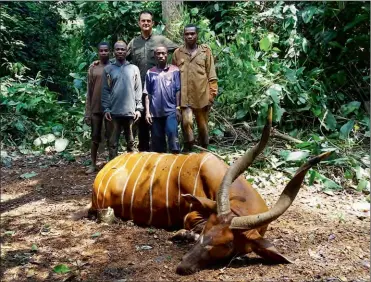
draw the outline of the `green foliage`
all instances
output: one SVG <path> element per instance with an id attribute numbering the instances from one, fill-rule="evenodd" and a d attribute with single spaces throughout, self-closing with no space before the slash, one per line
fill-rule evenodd
<path id="1" fill-rule="evenodd" d="M 156 1 L 140 2 L 119 1 L 108 2 L 77 2 L 77 13 L 84 21 L 84 32 L 82 38 L 86 49 L 92 46 L 96 46 L 102 41 L 106 41 L 112 45 L 118 40 L 124 40 L 128 42 L 136 35 L 140 34 L 140 30 L 138 26 L 139 14 L 142 10 L 149 10 L 153 12 L 154 16 L 154 20 L 157 24 L 161 18 L 161 3 Z"/>
<path id="2" fill-rule="evenodd" d="M 268 106 L 274 106 L 274 121 L 280 123 L 280 127 L 289 131 L 305 125 L 309 122 L 325 130 L 329 133 L 334 132 L 344 141 L 354 133 L 369 131 L 369 125 L 362 103 L 368 100 L 369 86 L 369 2 L 343 2 L 344 6 L 338 6 L 338 2 L 300 2 L 289 4 L 282 2 L 247 2 L 234 4 L 221 2 L 216 8 L 214 3 L 204 4 L 203 9 L 192 13 L 195 4 L 189 4 L 190 13 L 185 13 L 184 18 L 198 24 L 201 28 L 200 41 L 207 43 L 212 47 L 216 63 L 219 80 L 220 93 L 217 98 L 217 104 L 228 116 L 232 116 L 237 120 L 258 118 L 258 125 L 264 124 Z"/>
<path id="3" fill-rule="evenodd" d="M 47 87 L 39 85 L 43 78 L 39 76 L 35 79 L 20 76 L 16 79 L 6 77 L 1 79 L 1 94 L 0 98 L 1 108 L 1 122 L 2 142 L 14 145 L 27 145 L 32 144 L 35 139 L 41 135 L 49 133 L 54 133 L 57 137 L 63 133 L 70 138 L 76 137 L 76 144 L 83 145 L 86 141 L 88 127 L 82 126 L 83 114 L 83 104 L 79 101 L 73 104 L 62 101 L 58 101 L 58 94 L 49 90 Z"/>
<path id="4" fill-rule="evenodd" d="M 63 20 L 58 9 L 66 4 L 59 2 L 8 2 L 2 4 L 1 15 L 2 23 L 0 44 L 4 52 L 0 60 L 1 69 L 3 70 L 0 74 L 2 76 L 9 74 L 11 64 L 19 62 L 26 66 L 30 70 L 26 73 L 34 78 L 40 71 L 44 77 L 50 77 L 51 79 L 42 81 L 43 85 L 47 85 L 51 90 L 63 93 L 67 93 L 68 83 L 67 77 L 68 71 L 64 63 L 61 59 L 62 47 L 67 43 L 62 34 L 62 26 Z"/>

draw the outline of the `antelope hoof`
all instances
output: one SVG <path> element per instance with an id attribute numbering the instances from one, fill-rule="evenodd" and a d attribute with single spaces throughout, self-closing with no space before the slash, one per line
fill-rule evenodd
<path id="1" fill-rule="evenodd" d="M 102 223 L 113 224 L 116 220 L 116 216 L 115 218 L 114 212 L 112 208 L 108 207 L 109 208 L 105 209 L 98 210 L 97 219 L 98 217 L 98 223 Z"/>
<path id="2" fill-rule="evenodd" d="M 195 231 L 191 231 L 184 229 L 182 229 L 178 231 L 169 239 L 172 241 L 197 241 L 200 235 L 194 232 Z"/>

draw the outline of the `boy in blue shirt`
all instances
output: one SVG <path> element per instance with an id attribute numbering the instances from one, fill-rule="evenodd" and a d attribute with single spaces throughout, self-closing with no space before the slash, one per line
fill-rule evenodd
<path id="1" fill-rule="evenodd" d="M 143 94 L 145 94 L 146 120 L 152 126 L 151 131 L 152 150 L 156 152 L 167 152 L 167 142 L 171 153 L 179 153 L 180 148 L 178 138 L 178 122 L 180 122 L 181 114 L 179 105 L 180 103 L 180 74 L 179 70 L 176 66 L 167 64 L 168 51 L 165 46 L 160 46 L 155 49 L 154 53 L 157 65 L 146 72 L 145 82 Z"/>

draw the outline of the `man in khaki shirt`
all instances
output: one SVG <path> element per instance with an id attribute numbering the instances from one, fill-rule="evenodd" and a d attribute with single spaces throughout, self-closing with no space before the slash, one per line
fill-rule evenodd
<path id="1" fill-rule="evenodd" d="M 184 138 L 184 151 L 191 151 L 194 141 L 194 137 L 192 128 L 193 124 L 193 115 L 194 113 L 198 129 L 199 144 L 206 149 L 209 143 L 208 130 L 208 119 L 209 111 L 217 94 L 217 78 L 215 68 L 214 61 L 210 47 L 203 44 L 197 45 L 198 33 L 198 28 L 194 25 L 190 24 L 184 27 L 184 38 L 185 44 L 174 51 L 172 63 L 180 68 L 181 78 L 181 100 L 180 105 L 182 112 L 182 126 Z"/>

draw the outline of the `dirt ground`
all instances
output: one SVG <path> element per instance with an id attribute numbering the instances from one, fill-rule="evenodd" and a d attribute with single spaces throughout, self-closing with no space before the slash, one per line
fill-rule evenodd
<path id="1" fill-rule="evenodd" d="M 131 222 L 122 222 L 111 225 L 99 224 L 86 218 L 75 222 L 67 218 L 70 214 L 81 209 L 90 202 L 90 191 L 95 175 L 85 176 L 83 162 L 86 156 L 72 163 L 43 157 L 21 158 L 9 168 L 1 167 L 1 281 L 202 281 L 206 280 L 231 281 L 370 281 L 370 218 L 365 195 L 352 190 L 326 194 L 321 191 L 321 187 L 303 187 L 294 203 L 284 215 L 271 224 L 266 235 L 283 254 L 291 258 L 294 264 L 269 265 L 254 254 L 233 259 L 229 264 L 218 265 L 189 276 L 180 276 L 175 273 L 176 266 L 182 257 L 190 248 L 191 244 L 169 242 L 172 232 L 159 229 L 138 227 Z M 261 185 L 255 186 L 270 206 L 275 202 L 287 180 L 283 178 L 274 185 Z M 63 274 L 54 273 L 53 268 L 61 263 L 69 266 L 70 272 Z M 20 175 L 34 171 L 37 175 L 28 179 L 21 179 Z"/>

